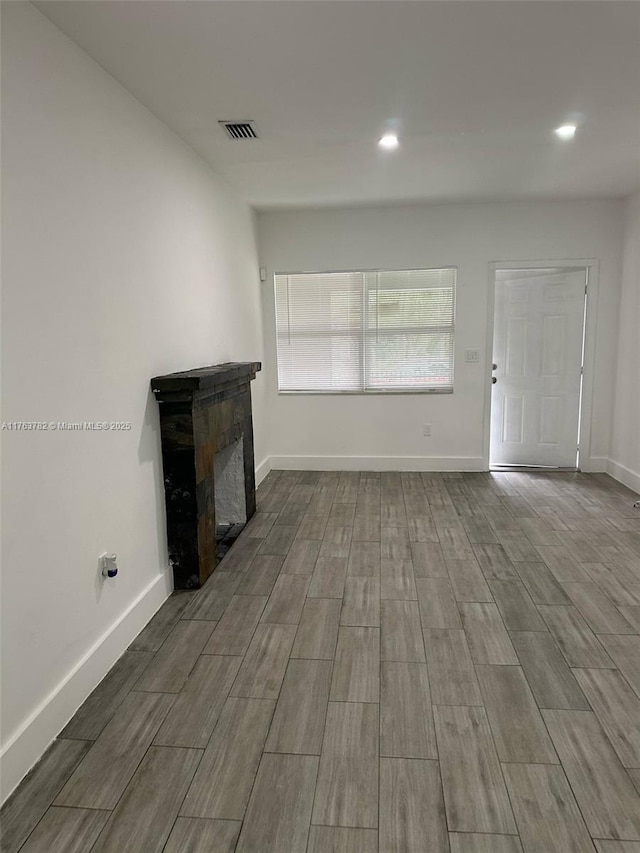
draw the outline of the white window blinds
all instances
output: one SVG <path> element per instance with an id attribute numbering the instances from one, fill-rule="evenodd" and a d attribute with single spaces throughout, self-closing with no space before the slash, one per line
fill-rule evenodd
<path id="1" fill-rule="evenodd" d="M 454 361 L 455 268 L 446 269 L 328 273 L 278 274 L 275 278 L 278 383 L 280 391 L 351 392 L 377 392 L 389 390 L 452 390 Z"/>

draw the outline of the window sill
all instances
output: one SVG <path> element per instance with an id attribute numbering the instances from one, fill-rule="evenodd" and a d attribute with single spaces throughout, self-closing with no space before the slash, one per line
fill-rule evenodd
<path id="1" fill-rule="evenodd" d="M 365 391 L 359 390 L 350 391 L 328 390 L 324 391 L 320 390 L 278 390 L 278 395 L 287 396 L 324 396 L 328 395 L 339 396 L 384 396 L 407 395 L 433 395 L 431 394 L 441 395 L 454 394 L 454 388 L 435 388 L 433 389 L 390 389 L 386 390 L 378 389 Z"/>

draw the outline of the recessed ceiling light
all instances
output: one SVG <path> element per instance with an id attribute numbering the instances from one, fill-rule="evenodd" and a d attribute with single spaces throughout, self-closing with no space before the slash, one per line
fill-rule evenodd
<path id="1" fill-rule="evenodd" d="M 399 143 L 398 138 L 395 134 L 385 134 L 379 141 L 378 146 L 388 149 L 393 149 L 397 147 Z"/>
<path id="2" fill-rule="evenodd" d="M 556 135 L 560 138 L 564 140 L 568 140 L 573 138 L 575 134 L 577 129 L 575 124 L 566 124 L 559 127 L 555 130 Z"/>

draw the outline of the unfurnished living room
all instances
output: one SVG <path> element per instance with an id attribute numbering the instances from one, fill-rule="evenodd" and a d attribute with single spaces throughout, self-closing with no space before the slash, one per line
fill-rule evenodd
<path id="1" fill-rule="evenodd" d="M 604 0 L 1 0 L 2 306 L 2 673 L 0 850 L 4 853 L 640 853 L 640 2 Z"/>

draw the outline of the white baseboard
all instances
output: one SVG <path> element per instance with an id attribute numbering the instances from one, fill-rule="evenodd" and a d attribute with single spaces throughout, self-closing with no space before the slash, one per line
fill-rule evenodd
<path id="1" fill-rule="evenodd" d="M 480 471 L 487 469 L 482 457 L 399 457 L 365 456 L 361 457 L 349 456 L 291 456 L 271 456 L 270 460 L 270 469 L 329 471 L 411 471 L 434 472 L 467 471 Z"/>
<path id="2" fill-rule="evenodd" d="M 168 597 L 171 591 L 170 572 L 164 572 L 156 577 L 139 595 L 123 613 L 30 715 L 3 747 L 0 756 L 2 771 L 0 794 L 0 803 L 4 802 L 26 774 L 37 761 L 84 701 Z"/>
<path id="3" fill-rule="evenodd" d="M 637 472 L 611 459 L 607 460 L 606 472 L 615 479 L 634 491 L 640 494 L 640 473 Z"/>
<path id="4" fill-rule="evenodd" d="M 272 469 L 271 458 L 267 456 L 263 461 L 256 466 L 255 475 L 255 479 L 256 485 L 257 487 Z"/>

